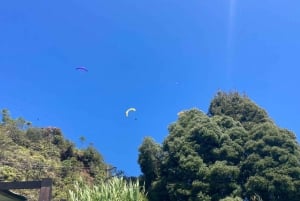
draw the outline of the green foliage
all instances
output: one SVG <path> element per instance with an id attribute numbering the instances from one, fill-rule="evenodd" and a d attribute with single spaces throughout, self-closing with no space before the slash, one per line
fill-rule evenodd
<path id="1" fill-rule="evenodd" d="M 260 123 L 268 121 L 270 121 L 266 112 L 266 111 L 260 108 L 254 103 L 246 96 L 242 96 L 238 93 L 236 92 L 230 93 L 228 94 L 220 91 L 212 101 L 210 105 L 208 114 L 211 116 L 215 116 L 218 115 L 223 116 L 223 115 L 231 117 L 235 120 L 241 123 L 245 128 L 246 130 L 251 129 L 251 123 Z"/>
<path id="2" fill-rule="evenodd" d="M 158 177 L 160 169 L 160 160 L 162 160 L 163 154 L 161 146 L 159 144 L 155 143 L 153 139 L 149 137 L 145 138 L 142 144 L 139 149 L 140 154 L 138 160 L 139 163 L 144 174 L 145 179 L 146 183 L 146 189 L 148 189 L 153 181 L 155 181 Z"/>
<path id="3" fill-rule="evenodd" d="M 145 191 L 143 187 L 140 187 L 138 180 L 136 182 L 128 181 L 128 182 L 121 178 L 114 177 L 106 182 L 103 182 L 97 185 L 90 185 L 92 186 L 86 184 L 81 181 L 76 181 L 74 185 L 72 190 L 69 190 L 69 195 L 68 200 L 71 201 L 147 201 Z"/>
<path id="4" fill-rule="evenodd" d="M 1 166 L 0 169 L 1 180 L 10 180 L 15 179 L 21 175 L 18 175 L 18 170 L 16 168 L 5 165 L 3 166 Z"/>
<path id="5" fill-rule="evenodd" d="M 35 143 L 40 141 L 42 140 L 44 136 L 43 135 L 43 130 L 39 128 L 30 128 L 26 131 L 25 135 L 31 142 L 35 142 Z"/>
<path id="6" fill-rule="evenodd" d="M 155 149 L 160 146 L 151 139 L 145 139 L 142 145 L 143 149 L 139 154 L 139 161 L 147 186 L 149 201 L 162 201 L 181 200 L 185 201 L 204 200 L 214 201 L 239 200 L 246 198 L 251 201 L 256 200 L 281 201 L 300 201 L 300 194 L 298 190 L 300 186 L 300 147 L 293 133 L 285 129 L 278 128 L 270 119 L 265 111 L 260 108 L 247 97 L 234 93 L 219 92 L 214 98 L 210 105 L 208 115 L 196 109 L 180 112 L 178 121 L 169 126 L 169 134 L 162 144 L 162 149 Z M 150 156 L 157 152 L 154 150 L 159 150 L 159 155 L 164 156 L 157 160 Z"/>
<path id="7" fill-rule="evenodd" d="M 63 134 L 59 128 L 52 127 L 40 128 L 34 127 L 22 118 L 13 119 L 9 114 L 9 110 L 2 110 L 2 121 L 0 125 L 0 180 L 5 181 L 12 181 L 35 180 L 47 177 L 52 178 L 54 182 L 53 191 L 53 201 L 58 201 L 62 199 L 66 199 L 68 190 L 72 188 L 73 183 L 80 178 L 84 178 L 85 183 L 98 183 L 106 178 L 106 170 L 108 166 L 104 161 L 102 157 L 94 147 L 90 146 L 85 149 L 77 149 L 73 143 L 64 138 Z M 37 200 L 38 193 L 35 193 L 31 190 L 20 190 L 20 193 L 32 200 Z"/>

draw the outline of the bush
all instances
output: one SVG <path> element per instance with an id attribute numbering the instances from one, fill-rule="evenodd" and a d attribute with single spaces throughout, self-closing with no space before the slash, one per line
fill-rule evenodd
<path id="1" fill-rule="evenodd" d="M 98 185 L 90 186 L 82 182 L 74 182 L 74 190 L 69 190 L 69 196 L 68 201 L 124 201 L 147 201 L 145 193 L 144 188 L 141 188 L 138 181 L 134 183 L 130 181 L 127 182 L 122 178 L 115 177 L 111 179 Z"/>

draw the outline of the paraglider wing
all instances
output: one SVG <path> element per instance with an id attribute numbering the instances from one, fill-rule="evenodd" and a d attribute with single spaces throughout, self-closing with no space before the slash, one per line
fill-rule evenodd
<path id="1" fill-rule="evenodd" d="M 136 110 L 135 108 L 131 108 L 127 109 L 125 113 L 126 115 L 127 118 L 129 116 L 129 112 L 133 111 L 137 111 Z"/>
<path id="2" fill-rule="evenodd" d="M 83 71 L 88 72 L 88 69 L 84 67 L 77 67 L 76 70 L 80 70 Z"/>

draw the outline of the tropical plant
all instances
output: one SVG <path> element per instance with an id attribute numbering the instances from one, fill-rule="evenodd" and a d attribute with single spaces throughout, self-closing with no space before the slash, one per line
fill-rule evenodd
<path id="1" fill-rule="evenodd" d="M 144 187 L 141 187 L 138 180 L 135 182 L 127 181 L 122 178 L 114 177 L 97 185 L 89 185 L 82 181 L 76 181 L 73 186 L 73 190 L 69 190 L 69 194 L 68 201 L 147 201 L 145 192 Z"/>

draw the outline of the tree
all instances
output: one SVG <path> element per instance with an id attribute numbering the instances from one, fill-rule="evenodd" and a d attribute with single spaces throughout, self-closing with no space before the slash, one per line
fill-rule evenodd
<path id="1" fill-rule="evenodd" d="M 10 114 L 8 109 L 2 109 L 1 113 L 2 111 L 2 124 L 5 124 L 10 122 L 11 121 L 12 121 Z"/>
<path id="2" fill-rule="evenodd" d="M 230 93 L 218 92 L 212 101 L 207 115 L 197 109 L 193 109 L 181 112 L 177 121 L 169 126 L 169 134 L 162 144 L 163 157 L 158 162 L 154 178 L 145 175 L 153 172 L 153 166 L 140 164 L 147 184 L 149 188 L 149 195 L 160 195 L 149 197 L 150 201 L 161 200 L 165 201 L 174 200 L 191 201 L 202 200 L 212 201 L 227 200 L 239 200 L 244 197 L 249 200 L 290 201 L 300 201 L 300 194 L 297 190 L 300 186 L 300 147 L 294 134 L 286 129 L 279 128 L 270 119 L 265 110 L 259 107 L 246 96 L 242 96 L 237 93 Z M 139 158 L 150 158 L 148 152 L 140 152 Z"/>
<path id="3" fill-rule="evenodd" d="M 259 107 L 253 102 L 245 95 L 241 96 L 238 92 L 232 92 L 227 94 L 227 93 L 219 91 L 210 104 L 209 109 L 208 115 L 211 116 L 221 115 L 221 116 L 225 115 L 231 117 L 235 120 L 241 123 L 248 131 L 251 127 L 251 123 L 261 123 L 271 121 L 268 117 L 267 112 Z"/>
<path id="4" fill-rule="evenodd" d="M 84 136 L 80 136 L 79 140 L 80 140 L 82 148 L 85 142 L 86 142 L 86 138 Z"/>
<path id="5" fill-rule="evenodd" d="M 160 163 L 162 159 L 163 155 L 162 149 L 160 145 L 156 143 L 155 142 L 152 138 L 148 137 L 146 137 L 143 142 L 141 146 L 139 148 L 139 155 L 138 162 L 144 175 L 146 183 L 145 184 L 146 189 L 148 189 L 153 181 L 158 178 L 159 173 L 160 169 Z"/>

